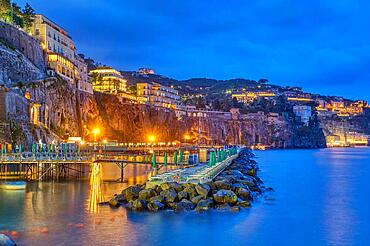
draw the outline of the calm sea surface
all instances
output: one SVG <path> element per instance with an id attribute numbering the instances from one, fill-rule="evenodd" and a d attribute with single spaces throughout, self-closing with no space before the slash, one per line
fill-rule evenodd
<path id="1" fill-rule="evenodd" d="M 17 231 L 17 242 L 21 245 L 191 245 L 370 245 L 370 148 L 349 149 L 301 150 L 279 150 L 255 152 L 261 169 L 260 174 L 266 186 L 274 188 L 274 192 L 266 194 L 249 209 L 239 213 L 223 212 L 211 212 L 200 214 L 193 212 L 184 213 L 164 212 L 155 214 L 147 213 L 131 213 L 122 208 L 113 210 L 108 207 L 96 207 L 88 205 L 91 196 L 88 182 L 66 183 L 49 183 L 29 184 L 26 192 L 0 191 L 0 231 Z M 106 198 L 122 189 L 125 185 L 114 183 L 104 183 L 102 190 Z"/>

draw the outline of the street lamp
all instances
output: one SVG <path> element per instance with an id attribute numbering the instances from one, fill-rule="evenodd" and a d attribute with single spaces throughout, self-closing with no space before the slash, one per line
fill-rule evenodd
<path id="1" fill-rule="evenodd" d="M 97 136 L 100 132 L 100 129 L 99 128 L 95 128 L 92 132 L 94 135 L 94 141 L 97 142 Z"/>
<path id="2" fill-rule="evenodd" d="M 153 135 L 149 135 L 148 138 L 149 142 L 152 143 L 155 141 L 156 137 Z"/>
<path id="3" fill-rule="evenodd" d="M 186 134 L 184 135 L 185 143 L 189 142 L 187 141 L 191 139 L 191 138 L 189 134 Z"/>

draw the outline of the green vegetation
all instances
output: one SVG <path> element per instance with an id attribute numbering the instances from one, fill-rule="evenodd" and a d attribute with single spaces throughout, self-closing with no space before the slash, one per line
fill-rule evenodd
<path id="1" fill-rule="evenodd" d="M 11 3 L 10 0 L 0 0 L 0 20 L 2 20 L 8 23 L 11 23 L 16 25 L 24 29 L 28 32 L 31 29 L 35 14 L 34 9 L 27 3 L 24 8 L 25 9 L 21 9 L 16 3 Z"/>

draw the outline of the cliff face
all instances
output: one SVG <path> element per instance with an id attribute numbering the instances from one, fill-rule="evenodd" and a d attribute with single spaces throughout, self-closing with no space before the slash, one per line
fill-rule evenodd
<path id="1" fill-rule="evenodd" d="M 266 114 L 260 113 L 234 116 L 230 118 L 216 115 L 202 118 L 187 116 L 177 117 L 174 111 L 130 103 L 124 99 L 116 96 L 99 93 L 91 95 L 77 91 L 75 84 L 71 84 L 59 78 L 46 78 L 45 71 L 45 63 L 39 43 L 31 37 L 13 27 L 0 22 L 0 39 L 3 43 L 0 47 L 0 83 L 4 86 L 0 87 L 0 142 L 17 143 L 22 143 L 29 146 L 36 141 L 50 142 L 54 140 L 66 139 L 70 136 L 81 136 L 88 140 L 93 140 L 92 128 L 99 127 L 102 131 L 99 137 L 124 142 L 147 142 L 148 135 L 154 134 L 159 142 L 183 141 L 197 143 L 199 131 L 201 144 L 239 144 L 254 145 L 259 143 L 279 148 L 298 147 L 324 147 L 321 129 L 316 124 L 305 128 L 294 124 L 280 115 Z"/>
<path id="2" fill-rule="evenodd" d="M 15 86 L 19 82 L 23 83 L 27 81 L 37 80 L 41 79 L 45 77 L 45 73 L 37 67 L 18 51 L 14 51 L 10 49 L 5 46 L 0 44 L 0 84 L 9 87 Z"/>
<path id="3" fill-rule="evenodd" d="M 185 116 L 178 119 L 173 111 L 160 110 L 142 105 L 135 105 L 117 97 L 111 95 L 96 93 L 95 95 L 99 116 L 95 117 L 96 121 L 96 125 L 101 125 L 104 130 L 104 135 L 109 138 L 124 142 L 147 142 L 147 136 L 153 134 L 157 136 L 157 140 L 161 142 L 171 142 L 176 140 L 197 143 L 198 139 L 198 130 L 200 130 L 200 135 L 201 143 L 206 144 L 244 144 L 251 146 L 259 143 L 271 146 L 277 148 L 325 148 L 325 138 L 319 125 L 311 123 L 309 126 L 297 126 L 287 120 L 282 116 L 259 113 L 246 115 L 240 118 L 232 119 L 227 119 L 220 117 L 213 117 L 201 118 Z M 186 134 L 190 137 L 188 140 L 183 139 Z"/>
<path id="4" fill-rule="evenodd" d="M 10 48 L 19 52 L 39 69 L 44 72 L 46 68 L 46 63 L 44 58 L 44 54 L 39 41 L 26 33 L 13 26 L 6 23 L 0 21 L 0 43 L 6 44 Z"/>

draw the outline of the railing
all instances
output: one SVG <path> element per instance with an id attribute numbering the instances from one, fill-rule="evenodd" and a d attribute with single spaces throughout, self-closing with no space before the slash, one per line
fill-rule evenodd
<path id="1" fill-rule="evenodd" d="M 231 151 L 229 156 L 224 155 L 224 159 L 217 161 L 215 160 L 216 156 L 212 157 L 212 154 L 210 154 L 210 164 L 201 164 L 191 168 L 185 169 L 176 170 L 165 173 L 158 175 L 152 176 L 147 184 L 148 188 L 156 184 L 161 183 L 167 182 L 190 183 L 204 183 L 212 180 L 216 177 L 231 164 L 234 159 L 238 157 L 241 148 L 236 148 L 235 151 Z M 219 152 L 218 158 L 222 157 L 224 152 Z"/>

